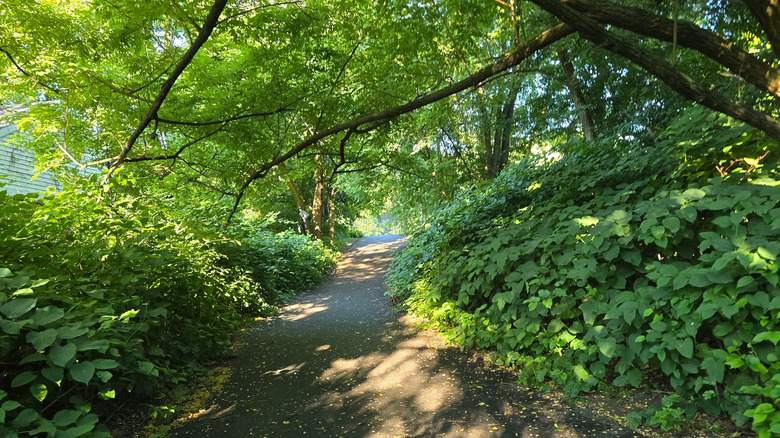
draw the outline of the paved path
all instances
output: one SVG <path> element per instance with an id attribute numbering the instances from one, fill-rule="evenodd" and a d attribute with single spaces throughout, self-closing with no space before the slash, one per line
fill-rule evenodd
<path id="1" fill-rule="evenodd" d="M 404 240 L 397 236 L 362 238 L 349 251 L 333 276 L 313 291 L 299 296 L 276 317 L 256 324 L 241 340 L 245 345 L 231 362 L 232 374 L 211 410 L 170 433 L 174 437 L 417 437 L 636 437 L 628 428 L 514 385 L 512 374 L 489 368 L 454 348 L 446 348 L 431 334 L 417 333 L 401 321 L 384 295 L 382 283 L 390 255 L 402 247 Z"/>

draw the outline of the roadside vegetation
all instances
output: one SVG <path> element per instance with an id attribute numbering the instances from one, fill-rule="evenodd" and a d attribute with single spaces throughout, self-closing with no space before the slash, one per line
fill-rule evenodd
<path id="1" fill-rule="evenodd" d="M 388 277 L 389 294 L 407 308 L 447 331 L 453 341 L 464 347 L 493 350 L 496 363 L 517 369 L 520 384 L 561 389 L 567 396 L 614 387 L 652 388 L 666 392 L 663 403 L 628 415 L 627 422 L 635 428 L 643 423 L 669 430 L 699 412 L 728 415 L 738 425 L 749 423 L 762 438 L 780 434 L 780 295 L 777 258 L 780 253 L 780 184 L 777 160 L 764 160 L 768 139 L 756 131 L 698 108 L 683 112 L 651 146 L 634 141 L 570 142 L 561 146 L 563 158 L 553 161 L 532 155 L 506 169 L 497 179 L 459 193 L 456 199 L 431 215 L 431 223 L 414 234 L 406 251 L 397 258 Z M 711 162 L 728 163 L 725 167 L 712 166 Z"/>
<path id="2" fill-rule="evenodd" d="M 0 394 L 0 436 L 111 436 L 107 428 L 99 423 L 99 414 L 108 419 L 130 400 L 146 400 L 190 379 L 207 362 L 228 351 L 230 335 L 253 318 L 271 315 L 287 295 L 309 287 L 334 265 L 337 252 L 323 242 L 292 233 L 269 232 L 258 220 L 245 220 L 226 231 L 194 222 L 196 213 L 162 209 L 166 199 L 141 199 L 119 194 L 74 190 L 54 194 L 10 196 L 0 190 L 0 308 L 0 351 L 3 385 Z"/>

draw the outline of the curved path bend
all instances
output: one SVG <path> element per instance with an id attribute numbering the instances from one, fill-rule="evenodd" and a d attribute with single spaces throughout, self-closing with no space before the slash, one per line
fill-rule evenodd
<path id="1" fill-rule="evenodd" d="M 401 249 L 406 240 L 398 236 L 362 238 L 349 250 L 333 275 L 312 291 L 298 296 L 276 317 L 257 323 L 243 335 L 238 357 L 230 361 L 231 375 L 207 412 L 187 422 L 169 434 L 174 437 L 479 437 L 544 437 L 548 438 L 639 437 L 625 426 L 516 385 L 510 373 L 486 366 L 474 358 L 442 345 L 436 336 L 417 332 L 403 321 L 384 294 L 383 277 L 392 254 Z"/>

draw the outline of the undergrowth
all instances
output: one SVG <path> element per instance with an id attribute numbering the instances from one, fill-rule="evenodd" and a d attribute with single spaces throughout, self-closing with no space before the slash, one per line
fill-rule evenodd
<path id="1" fill-rule="evenodd" d="M 270 233 L 253 227 L 251 223 L 237 224 L 229 233 L 183 223 L 151 201 L 114 194 L 77 190 L 45 195 L 9 195 L 0 190 L 0 318 L 0 435 L 7 437 L 23 436 L 96 437 L 111 435 L 100 419 L 107 406 L 114 406 L 131 397 L 148 397 L 185 380 L 197 369 L 229 347 L 229 335 L 250 318 L 272 313 L 280 296 L 308 287 L 335 263 L 336 252 L 303 236 Z"/>
<path id="2" fill-rule="evenodd" d="M 777 143 L 746 127 L 697 108 L 684 114 L 651 146 L 632 142 L 570 143 L 563 148 L 563 159 L 551 162 L 532 156 L 504 171 L 497 180 L 468 191 L 434 215 L 436 221 L 414 235 L 405 251 L 395 260 L 387 280 L 391 296 L 448 331 L 454 340 L 465 348 L 496 349 L 498 363 L 518 369 L 521 384 L 558 388 L 571 395 L 611 386 L 639 388 L 651 376 L 677 395 L 664 398 L 664 404 L 628 418 L 635 428 L 644 421 L 667 429 L 700 411 L 713 415 L 727 413 L 739 426 L 749 421 L 761 438 L 780 434 L 780 295 L 777 258 L 780 253 L 780 183 L 777 172 Z"/>

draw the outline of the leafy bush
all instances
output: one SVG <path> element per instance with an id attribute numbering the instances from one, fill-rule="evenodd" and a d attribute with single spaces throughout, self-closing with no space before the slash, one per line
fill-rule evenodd
<path id="1" fill-rule="evenodd" d="M 109 434 L 90 405 L 104 400 L 156 393 L 163 387 L 186 380 L 189 372 L 228 348 L 229 335 L 249 317 L 271 312 L 278 291 L 291 292 L 312 282 L 333 263 L 333 252 L 292 235 L 248 236 L 237 257 L 235 240 L 224 234 L 186 226 L 144 201 L 115 195 L 109 199 L 90 192 L 67 192 L 47 195 L 9 196 L 0 190 L 0 337 L 0 351 L 5 366 L 0 383 L 0 435 L 105 436 Z"/>
<path id="2" fill-rule="evenodd" d="M 559 387 L 571 395 L 606 384 L 639 387 L 647 376 L 660 378 L 697 409 L 715 415 L 725 411 L 740 425 L 750 416 L 761 437 L 780 432 L 780 386 L 780 295 L 777 258 L 780 253 L 780 185 L 775 164 L 762 166 L 761 158 L 770 141 L 758 134 L 698 109 L 683 115 L 654 148 L 637 145 L 571 145 L 561 161 L 534 167 L 515 166 L 496 181 L 467 194 L 437 214 L 437 221 L 412 239 L 408 250 L 397 259 L 388 278 L 389 291 L 413 310 L 448 328 L 456 341 L 465 347 L 496 348 L 497 362 L 520 369 L 520 383 Z M 650 416 L 656 425 L 671 425 L 681 411 L 671 404 Z M 710 127 L 699 133 L 691 128 Z"/>

